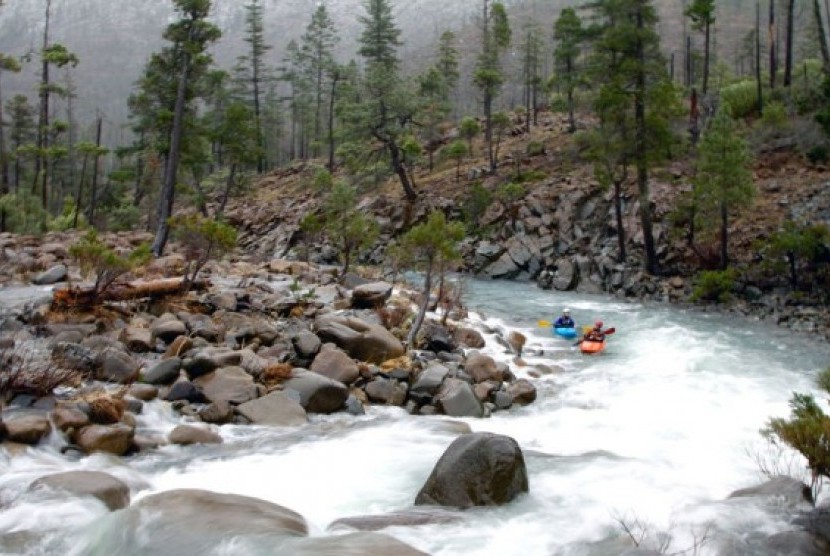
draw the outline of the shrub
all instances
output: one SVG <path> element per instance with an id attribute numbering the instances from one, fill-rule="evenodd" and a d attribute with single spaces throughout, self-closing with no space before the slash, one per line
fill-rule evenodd
<path id="1" fill-rule="evenodd" d="M 69 255 L 79 264 L 82 274 L 86 277 L 94 276 L 93 298 L 97 296 L 106 290 L 121 276 L 148 262 L 151 256 L 149 245 L 143 244 L 135 249 L 126 257 L 120 256 L 100 241 L 95 230 L 90 230 L 80 241 L 69 248 Z"/>
<path id="2" fill-rule="evenodd" d="M 776 131 L 782 131 L 789 127 L 790 121 L 786 107 L 781 101 L 771 101 L 765 105 L 761 121 L 764 126 Z"/>
<path id="3" fill-rule="evenodd" d="M 46 231 L 49 214 L 43 209 L 41 201 L 38 197 L 21 188 L 19 192 L 0 195 L 0 209 L 6 213 L 6 230 L 21 234 L 40 234 Z"/>
<path id="4" fill-rule="evenodd" d="M 806 156 L 808 160 L 811 164 L 825 164 L 828 160 L 828 146 L 824 144 L 819 144 L 812 147 L 807 151 Z"/>
<path id="5" fill-rule="evenodd" d="M 536 156 L 545 154 L 546 152 L 545 144 L 540 141 L 530 141 L 526 147 L 526 153 L 530 156 Z"/>
<path id="6" fill-rule="evenodd" d="M 720 92 L 722 102 L 730 105 L 730 114 L 734 119 L 745 118 L 757 111 L 757 86 L 754 80 L 745 80 L 723 87 Z"/>
<path id="7" fill-rule="evenodd" d="M 477 233 L 480 228 L 480 220 L 494 200 L 492 193 L 477 181 L 472 186 L 468 194 L 463 203 L 462 208 L 467 229 L 472 233 Z"/>
<path id="8" fill-rule="evenodd" d="M 725 303 L 729 301 L 734 284 L 736 275 L 734 269 L 723 270 L 701 271 L 696 277 L 691 299 L 695 301 L 699 300 L 710 301 L 714 301 L 720 303 Z"/>
<path id="9" fill-rule="evenodd" d="M 19 348 L 0 351 L 0 399 L 4 398 L 7 400 L 18 394 L 26 394 L 39 397 L 50 395 L 56 387 L 65 385 L 74 386 L 78 384 L 82 374 L 75 370 L 56 365 L 52 362 L 45 360 L 35 360 L 34 354 L 30 351 Z"/>
<path id="10" fill-rule="evenodd" d="M 124 201 L 106 211 L 107 229 L 111 231 L 129 231 L 137 228 L 141 218 L 141 213 L 139 208 L 129 201 Z"/>
<path id="11" fill-rule="evenodd" d="M 194 213 L 186 216 L 173 217 L 169 221 L 175 237 L 182 245 L 187 264 L 183 286 L 186 290 L 195 282 L 199 272 L 209 260 L 231 250 L 236 244 L 237 234 L 234 228 L 224 223 Z"/>

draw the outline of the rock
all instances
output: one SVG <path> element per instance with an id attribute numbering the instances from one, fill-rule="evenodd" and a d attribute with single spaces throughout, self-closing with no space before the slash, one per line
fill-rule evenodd
<path id="1" fill-rule="evenodd" d="M 332 315 L 326 315 L 319 318 L 316 324 L 317 328 L 317 335 L 324 341 L 333 343 L 345 351 L 354 359 L 374 363 L 378 363 L 401 356 L 405 351 L 401 342 L 382 326 L 370 323 L 357 318 Z"/>
<path id="2" fill-rule="evenodd" d="M 178 425 L 169 434 L 168 439 L 171 444 L 185 445 L 200 444 L 218 444 L 223 442 L 222 437 L 214 431 L 201 427 L 186 425 Z"/>
<path id="3" fill-rule="evenodd" d="M 222 424 L 232 422 L 234 414 L 233 407 L 226 401 L 221 400 L 216 402 L 211 403 L 199 410 L 198 415 L 204 422 L 209 423 Z"/>
<path id="4" fill-rule="evenodd" d="M 344 352 L 331 343 L 328 343 L 323 345 L 319 353 L 315 358 L 310 368 L 311 371 L 331 379 L 347 385 L 351 384 L 356 381 L 359 376 L 359 372 L 358 365 Z"/>
<path id="5" fill-rule="evenodd" d="M 370 400 L 376 403 L 380 403 L 388 405 L 402 406 L 406 398 L 407 391 L 406 386 L 393 379 L 377 378 L 369 382 L 365 387 L 365 391 Z"/>
<path id="6" fill-rule="evenodd" d="M 289 554 L 293 556 L 326 556 L 330 555 L 345 556 L 430 556 L 421 551 L 388 535 L 370 532 L 355 532 L 346 534 L 330 536 L 288 539 L 275 550 L 275 554 Z"/>
<path id="7" fill-rule="evenodd" d="M 508 335 L 507 342 L 513 352 L 521 357 L 524 346 L 526 342 L 526 337 L 522 334 L 516 331 L 511 331 Z"/>
<path id="8" fill-rule="evenodd" d="M 767 554 L 773 554 L 776 556 L 825 556 L 830 553 L 830 543 L 824 539 L 816 536 L 809 532 L 805 531 L 786 531 L 770 536 L 765 540 L 764 545 L 768 550 Z"/>
<path id="9" fill-rule="evenodd" d="M 481 273 L 487 276 L 497 279 L 508 279 L 516 277 L 520 273 L 520 269 L 506 251 L 494 262 L 486 267 Z"/>
<path id="10" fill-rule="evenodd" d="M 423 393 L 433 396 L 438 392 L 443 382 L 449 373 L 449 369 L 440 363 L 434 362 L 418 374 L 415 382 L 411 389 L 412 392 Z"/>
<path id="11" fill-rule="evenodd" d="M 537 396 L 537 391 L 535 386 L 531 382 L 526 379 L 520 379 L 507 386 L 507 392 L 511 397 L 513 402 L 520 405 L 526 405 L 535 401 Z"/>
<path id="12" fill-rule="evenodd" d="M 109 510 L 114 511 L 130 506 L 130 491 L 128 486 L 120 480 L 104 472 L 80 470 L 82 471 L 71 471 L 44 476 L 34 481 L 30 486 L 30 490 L 45 489 L 52 489 L 67 492 L 79 496 L 91 496 L 97 498 L 106 505 Z"/>
<path id="13" fill-rule="evenodd" d="M 75 443 L 86 453 L 101 452 L 105 452 L 117 455 L 124 455 L 131 447 L 134 434 L 134 429 L 124 424 L 119 423 L 111 425 L 99 425 L 95 424 L 87 426 L 80 430 L 75 439 Z"/>
<path id="14" fill-rule="evenodd" d="M 522 493 L 528 492 L 528 476 L 522 452 L 515 440 L 507 436 L 488 433 L 474 433 L 463 435 L 454 440 L 441 457 L 424 485 L 416 497 L 414 505 L 434 505 L 466 508 L 474 506 L 495 506 L 509 503 Z"/>
<path id="15" fill-rule="evenodd" d="M 36 285 L 49 285 L 64 281 L 68 275 L 67 268 L 64 264 L 58 264 L 39 274 L 31 282 Z"/>
<path id="16" fill-rule="evenodd" d="M 805 503 L 812 505 L 814 502 L 810 487 L 801 481 L 788 476 L 777 476 L 764 483 L 755 486 L 737 490 L 731 493 L 727 498 L 752 497 L 757 497 L 770 498 L 780 503 L 782 502 L 788 506 L 795 506 Z"/>
<path id="17" fill-rule="evenodd" d="M 52 411 L 51 416 L 55 426 L 60 430 L 65 433 L 75 430 L 78 430 L 90 424 L 90 418 L 85 412 L 76 407 L 68 406 L 58 406 Z"/>
<path id="18" fill-rule="evenodd" d="M 349 394 L 348 389 L 342 383 L 312 372 L 302 369 L 294 369 L 292 377 L 283 383 L 284 389 L 297 391 L 300 395 L 300 404 L 306 411 L 314 413 L 330 413 L 342 409 Z"/>
<path id="19" fill-rule="evenodd" d="M 154 342 L 150 330 L 146 328 L 130 327 L 122 329 L 118 339 L 132 352 L 143 353 L 151 351 L 154 347 Z"/>
<path id="20" fill-rule="evenodd" d="M 287 508 L 257 498 L 192 489 L 178 489 L 156 493 L 143 498 L 122 511 L 111 514 L 97 523 L 94 544 L 83 548 L 85 553 L 93 552 L 103 554 L 215 554 L 217 547 L 227 546 L 230 538 L 234 547 L 251 546 L 252 541 L 261 546 L 269 546 L 272 554 L 298 554 L 293 551 L 284 552 L 277 548 L 283 539 L 307 536 L 308 528 L 302 516 Z"/>
<path id="21" fill-rule="evenodd" d="M 165 351 L 163 359 L 183 357 L 193 346 L 193 340 L 187 336 L 177 336 L 169 345 Z"/>
<path id="22" fill-rule="evenodd" d="M 440 508 L 414 508 L 406 510 L 384 514 L 353 516 L 337 519 L 328 526 L 327 530 L 335 530 L 339 528 L 347 528 L 362 531 L 375 531 L 393 526 L 410 527 L 422 525 L 435 524 L 455 523 L 461 521 L 461 517 L 457 512 L 453 512 Z"/>
<path id="23" fill-rule="evenodd" d="M 427 323 L 423 328 L 422 333 L 427 349 L 436 353 L 441 352 L 449 352 L 454 351 L 457 347 L 447 328 L 435 323 Z"/>
<path id="24" fill-rule="evenodd" d="M 130 386 L 127 393 L 131 396 L 138 400 L 145 401 L 150 401 L 154 399 L 158 396 L 158 389 L 156 386 L 149 384 L 135 383 Z"/>
<path id="25" fill-rule="evenodd" d="M 123 384 L 134 382 L 138 378 L 140 367 L 137 361 L 129 354 L 114 348 L 106 348 L 96 356 L 95 360 L 96 366 L 96 379 Z"/>
<path id="26" fill-rule="evenodd" d="M 152 337 L 162 340 L 165 344 L 169 344 L 174 341 L 177 337 L 188 334 L 187 326 L 173 315 L 168 313 L 160 317 L 153 322 L 150 328 Z"/>
<path id="27" fill-rule="evenodd" d="M 469 328 L 460 327 L 455 330 L 453 334 L 454 341 L 458 344 L 465 347 L 477 349 L 483 348 L 486 344 L 484 339 L 477 330 Z"/>
<path id="28" fill-rule="evenodd" d="M 238 406 L 235 410 L 255 424 L 283 426 L 291 426 L 305 424 L 308 420 L 305 411 L 301 405 L 285 392 L 276 391 L 267 395 Z"/>
<path id="29" fill-rule="evenodd" d="M 241 404 L 257 398 L 258 392 L 252 376 L 239 367 L 221 367 L 213 372 L 193 379 L 193 384 L 203 393 L 205 398 L 210 402 L 225 401 L 235 405 Z"/>
<path id="30" fill-rule="evenodd" d="M 153 385 L 163 385 L 170 384 L 176 381 L 179 376 L 182 363 L 181 359 L 177 357 L 172 357 L 168 359 L 164 359 L 158 362 L 145 371 L 141 377 L 143 382 Z"/>
<path id="31" fill-rule="evenodd" d="M 237 295 L 231 291 L 223 291 L 225 292 L 211 293 L 206 296 L 206 301 L 217 310 L 222 310 L 232 312 L 236 311 L 238 302 Z"/>
<path id="32" fill-rule="evenodd" d="M 481 403 L 476 396 L 472 388 L 468 383 L 458 379 L 448 378 L 443 383 L 440 390 L 435 397 L 436 401 L 446 415 L 460 417 L 482 417 L 484 414 L 484 409 Z"/>
<path id="33" fill-rule="evenodd" d="M 95 355 L 92 350 L 82 345 L 71 343 L 60 342 L 53 345 L 51 349 L 51 359 L 58 365 L 63 368 L 79 371 L 84 374 L 89 374 L 93 373 L 96 365 L 96 360 Z"/>
<path id="34" fill-rule="evenodd" d="M 352 292 L 351 303 L 353 308 L 364 309 L 369 309 L 382 306 L 390 297 L 392 292 L 392 285 L 386 282 L 381 281 L 360 285 L 354 288 Z"/>
<path id="35" fill-rule="evenodd" d="M 313 359 L 321 349 L 322 343 L 318 336 L 309 331 L 302 331 L 292 338 L 292 344 L 296 353 L 300 358 L 307 359 Z"/>
<path id="36" fill-rule="evenodd" d="M 464 370 L 472 379 L 476 383 L 483 382 L 488 380 L 499 381 L 503 381 L 503 375 L 499 370 L 493 357 L 478 353 L 471 353 L 468 357 L 464 365 Z"/>
<path id="37" fill-rule="evenodd" d="M 201 391 L 191 382 L 186 380 L 183 380 L 175 383 L 167 394 L 164 399 L 168 401 L 172 401 L 183 400 L 189 403 L 203 403 L 207 402 L 207 399 Z"/>
<path id="38" fill-rule="evenodd" d="M 182 365 L 190 378 L 195 378 L 213 371 L 218 368 L 226 366 L 239 366 L 242 361 L 242 352 L 238 350 L 233 350 L 226 348 L 207 348 L 201 350 L 192 357 L 183 360 Z"/>
<path id="39" fill-rule="evenodd" d="M 35 445 L 51 433 L 52 428 L 46 412 L 27 410 L 7 410 L 2 413 L 2 421 L 5 426 L 6 432 L 5 436 L 7 440 L 29 445 Z"/>
<path id="40" fill-rule="evenodd" d="M 555 272 L 553 276 L 552 285 L 556 290 L 563 291 L 569 291 L 575 289 L 579 282 L 579 274 L 577 268 L 571 260 L 566 258 L 560 258 L 555 263 Z"/>

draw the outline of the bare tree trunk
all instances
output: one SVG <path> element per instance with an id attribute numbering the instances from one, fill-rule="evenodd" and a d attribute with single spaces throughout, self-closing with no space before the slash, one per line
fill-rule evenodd
<path id="1" fill-rule="evenodd" d="M 221 218 L 224 213 L 229 196 L 231 188 L 235 180 L 235 176 L 237 168 L 237 163 L 232 163 L 230 170 L 229 175 L 226 181 L 225 188 L 223 192 L 223 196 L 218 209 L 215 215 L 215 219 L 218 220 Z"/>
<path id="2" fill-rule="evenodd" d="M 627 255 L 625 245 L 625 232 L 623 224 L 621 192 L 622 180 L 614 180 L 614 202 L 615 214 L 618 231 L 617 236 L 618 236 L 619 262 L 625 262 Z"/>
<path id="3" fill-rule="evenodd" d="M 823 65 L 823 70 L 826 75 L 830 75 L 830 49 L 828 49 L 828 44 L 819 0 L 813 0 L 813 6 L 814 14 L 817 26 L 819 44 Z"/>
<path id="4" fill-rule="evenodd" d="M 42 207 L 48 211 L 48 179 L 45 161 L 45 152 L 48 146 L 49 104 L 49 64 L 46 58 L 45 53 L 49 45 L 49 31 L 51 4 L 51 0 L 46 0 L 45 20 L 42 44 L 42 58 L 40 92 L 40 109 L 36 141 L 37 151 L 35 159 L 35 178 L 33 184 L 33 194 L 37 186 L 38 178 L 42 176 Z"/>
<path id="5" fill-rule="evenodd" d="M 787 28 L 785 60 L 784 87 L 790 87 L 792 83 L 793 48 L 794 32 L 794 14 L 795 0 L 787 0 L 787 20 L 786 24 Z"/>
<path id="6" fill-rule="evenodd" d="M 645 252 L 645 264 L 647 272 L 651 274 L 657 274 L 657 260 L 653 234 L 650 198 L 648 180 L 648 168 L 646 140 L 645 99 L 646 80 L 645 71 L 645 54 L 642 40 L 638 37 L 637 42 L 638 71 L 635 80 L 635 92 L 634 96 L 635 108 L 635 152 L 640 214 Z M 644 27 L 642 10 L 640 6 L 636 14 L 637 29 L 641 32 Z"/>
<path id="7" fill-rule="evenodd" d="M 190 56 L 182 49 L 183 59 L 178 81 L 177 94 L 173 117 L 170 145 L 166 162 L 164 180 L 158 206 L 158 216 L 157 229 L 152 248 L 153 253 L 158 257 L 162 256 L 169 234 L 169 219 L 172 213 L 175 191 L 175 184 L 181 147 L 181 140 L 183 131 L 186 94 L 190 62 Z"/>
<path id="8" fill-rule="evenodd" d="M 776 82 L 777 65 L 776 44 L 775 19 L 775 0 L 769 0 L 768 43 L 769 41 L 769 61 L 770 83 L 770 88 L 774 90 Z"/>
<path id="9" fill-rule="evenodd" d="M 759 115 L 763 115 L 763 102 L 761 76 L 760 51 L 760 1 L 756 1 L 756 21 L 755 44 L 755 63 L 756 77 L 757 99 Z M 816 4 L 819 0 L 815 0 Z"/>
<path id="10" fill-rule="evenodd" d="M 90 225 L 94 226 L 95 209 L 97 204 L 97 191 L 99 168 L 99 154 L 101 142 L 102 128 L 102 117 L 98 115 L 96 131 L 96 150 L 93 161 L 93 173 L 91 183 L 91 196 L 88 214 L 88 218 Z"/>
<path id="11" fill-rule="evenodd" d="M 85 178 L 88 159 L 89 154 L 85 152 L 83 157 L 81 171 L 76 194 L 76 210 L 73 219 L 73 229 L 77 228 L 80 209 L 82 201 L 83 187 Z"/>
<path id="12" fill-rule="evenodd" d="M 430 258 L 428 262 L 425 277 L 423 299 L 417 315 L 407 337 L 406 344 L 407 349 L 413 346 L 423 321 L 429 305 L 432 277 L 433 266 L 434 264 L 433 258 Z"/>
<path id="13" fill-rule="evenodd" d="M 332 76 L 332 82 L 329 103 L 328 126 L 328 142 L 329 146 L 328 151 L 328 166 L 329 172 L 334 172 L 335 160 L 334 118 L 334 110 L 336 99 L 337 84 L 340 78 L 339 71 L 335 70 Z"/>

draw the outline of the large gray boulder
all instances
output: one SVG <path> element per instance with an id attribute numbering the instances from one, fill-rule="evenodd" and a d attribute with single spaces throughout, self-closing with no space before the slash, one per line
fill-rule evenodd
<path id="1" fill-rule="evenodd" d="M 434 395 L 438 392 L 443 382 L 447 377 L 449 373 L 449 369 L 440 363 L 436 362 L 432 362 L 422 371 L 418 374 L 414 384 L 411 388 L 412 392 Z"/>
<path id="2" fill-rule="evenodd" d="M 164 385 L 173 383 L 178 378 L 182 362 L 179 357 L 171 357 L 157 362 L 147 369 L 141 376 L 141 380 L 149 384 L 158 385 Z"/>
<path id="3" fill-rule="evenodd" d="M 453 378 L 449 378 L 444 380 L 440 389 L 435 398 L 437 403 L 443 412 L 447 415 L 457 417 L 482 417 L 484 414 L 484 408 L 481 402 L 477 397 L 471 385 L 464 381 Z"/>
<path id="4" fill-rule="evenodd" d="M 564 258 L 560 258 L 555 263 L 555 273 L 553 277 L 552 284 L 553 288 L 560 291 L 567 291 L 575 289 L 579 282 L 579 275 L 578 268 L 570 259 Z"/>
<path id="5" fill-rule="evenodd" d="M 201 390 L 207 400 L 211 402 L 225 401 L 237 405 L 250 401 L 258 397 L 258 390 L 252 376 L 240 367 L 233 366 L 220 368 L 213 372 L 193 379 L 193 384 Z"/>
<path id="6" fill-rule="evenodd" d="M 310 368 L 311 371 L 331 379 L 347 385 L 354 383 L 359 378 L 359 369 L 357 363 L 344 352 L 332 343 L 328 343 L 323 345 L 319 353 L 315 358 Z"/>
<path id="7" fill-rule="evenodd" d="M 44 476 L 34 481 L 30 486 L 30 490 L 49 489 L 71 493 L 77 496 L 91 496 L 97 498 L 113 511 L 127 507 L 130 502 L 130 491 L 128 486 L 120 480 L 106 473 L 97 471 L 70 471 Z"/>
<path id="8" fill-rule="evenodd" d="M 138 362 L 127 352 L 114 348 L 106 348 L 98 354 L 95 359 L 96 367 L 96 379 L 123 384 L 134 382 L 139 377 L 140 366 Z"/>
<path id="9" fill-rule="evenodd" d="M 331 413 L 343 409 L 349 394 L 348 390 L 343 383 L 304 369 L 294 369 L 291 378 L 283 382 L 283 387 L 287 390 L 294 390 L 300 394 L 300 403 L 306 411 L 314 413 Z"/>
<path id="10" fill-rule="evenodd" d="M 119 455 L 123 455 L 129 450 L 132 445 L 134 434 L 134 429 L 121 423 L 110 425 L 99 425 L 95 424 L 87 426 L 80 430 L 75 439 L 75 443 L 86 453 L 103 452 Z"/>
<path id="11" fill-rule="evenodd" d="M 383 305 L 389 298 L 392 292 L 392 285 L 386 282 L 382 281 L 359 285 L 353 289 L 351 301 L 352 307 L 360 309 L 375 308 Z"/>
<path id="12" fill-rule="evenodd" d="M 528 492 L 528 476 L 522 452 L 515 440 L 507 436 L 488 433 L 472 433 L 463 435 L 453 441 L 441 457 L 415 500 L 415 505 L 434 505 L 460 507 L 485 506 L 495 506 L 509 503 L 522 493 Z"/>
<path id="13" fill-rule="evenodd" d="M 282 426 L 291 426 L 305 424 L 308 420 L 305 410 L 295 399 L 284 392 L 276 391 L 267 395 L 238 406 L 237 412 L 255 424 Z"/>
<path id="14" fill-rule="evenodd" d="M 317 334 L 323 341 L 332 342 L 344 350 L 354 359 L 375 363 L 381 363 L 389 359 L 397 358 L 405 353 L 402 343 L 382 326 L 364 321 L 358 318 L 333 315 L 325 315 L 316 321 Z"/>
<path id="15" fill-rule="evenodd" d="M 58 264 L 53 266 L 47 270 L 40 273 L 31 282 L 36 285 L 48 285 L 57 283 L 65 280 L 67 276 L 67 267 L 63 264 Z"/>
<path id="16" fill-rule="evenodd" d="M 171 444 L 185 445 L 200 444 L 219 444 L 223 442 L 222 437 L 217 433 L 207 428 L 188 425 L 178 425 L 168 434 L 168 439 Z"/>
<path id="17" fill-rule="evenodd" d="M 346 534 L 323 537 L 313 537 L 298 539 L 287 539 L 272 553 L 296 556 L 429 556 L 428 554 L 385 534 L 368 532 L 355 532 Z"/>
<path id="18" fill-rule="evenodd" d="M 37 444 L 51 432 L 51 426 L 46 412 L 22 410 L 24 411 L 4 411 L 2 415 L 2 421 L 5 426 L 6 432 L 5 436 L 8 440 L 24 444 L 33 445 Z"/>
<path id="19" fill-rule="evenodd" d="M 728 498 L 753 497 L 758 497 L 767 498 L 775 501 L 777 505 L 785 505 L 794 507 L 804 503 L 812 505 L 814 502 L 810 487 L 801 481 L 788 476 L 776 476 L 762 484 L 737 490 L 730 494 Z"/>
<path id="20" fill-rule="evenodd" d="M 166 313 L 154 321 L 150 328 L 152 337 L 160 339 L 166 344 L 170 343 L 178 337 L 187 335 L 188 331 L 185 323 L 179 320 L 172 314 Z"/>
<path id="21" fill-rule="evenodd" d="M 471 378 L 476 383 L 487 381 L 503 381 L 503 374 L 500 370 L 494 359 L 490 356 L 478 353 L 471 353 L 467 358 L 464 364 L 464 370 Z"/>
<path id="22" fill-rule="evenodd" d="M 109 554 L 163 554 L 174 555 L 197 554 L 217 554 L 217 547 L 224 546 L 233 538 L 234 553 L 248 553 L 246 541 L 254 541 L 261 546 L 277 546 L 287 537 L 304 537 L 309 532 L 304 518 L 292 510 L 257 498 L 192 489 L 178 489 L 153 494 L 142 499 L 123 510 L 107 515 L 97 523 L 94 545 L 83 547 L 82 553 Z"/>
<path id="23" fill-rule="evenodd" d="M 435 507 L 415 508 L 400 511 L 381 514 L 351 516 L 337 519 L 328 526 L 327 530 L 335 530 L 344 528 L 362 531 L 375 531 L 394 526 L 402 526 L 407 527 L 431 524 L 453 523 L 461 521 L 461 515 L 457 512 Z"/>

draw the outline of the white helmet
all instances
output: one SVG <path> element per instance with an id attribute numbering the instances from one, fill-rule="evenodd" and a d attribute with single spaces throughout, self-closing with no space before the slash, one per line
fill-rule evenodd
<path id="1" fill-rule="evenodd" d="M 563 314 L 570 314 L 570 310 L 569 308 L 565 308 L 564 310 L 563 308 Z"/>

